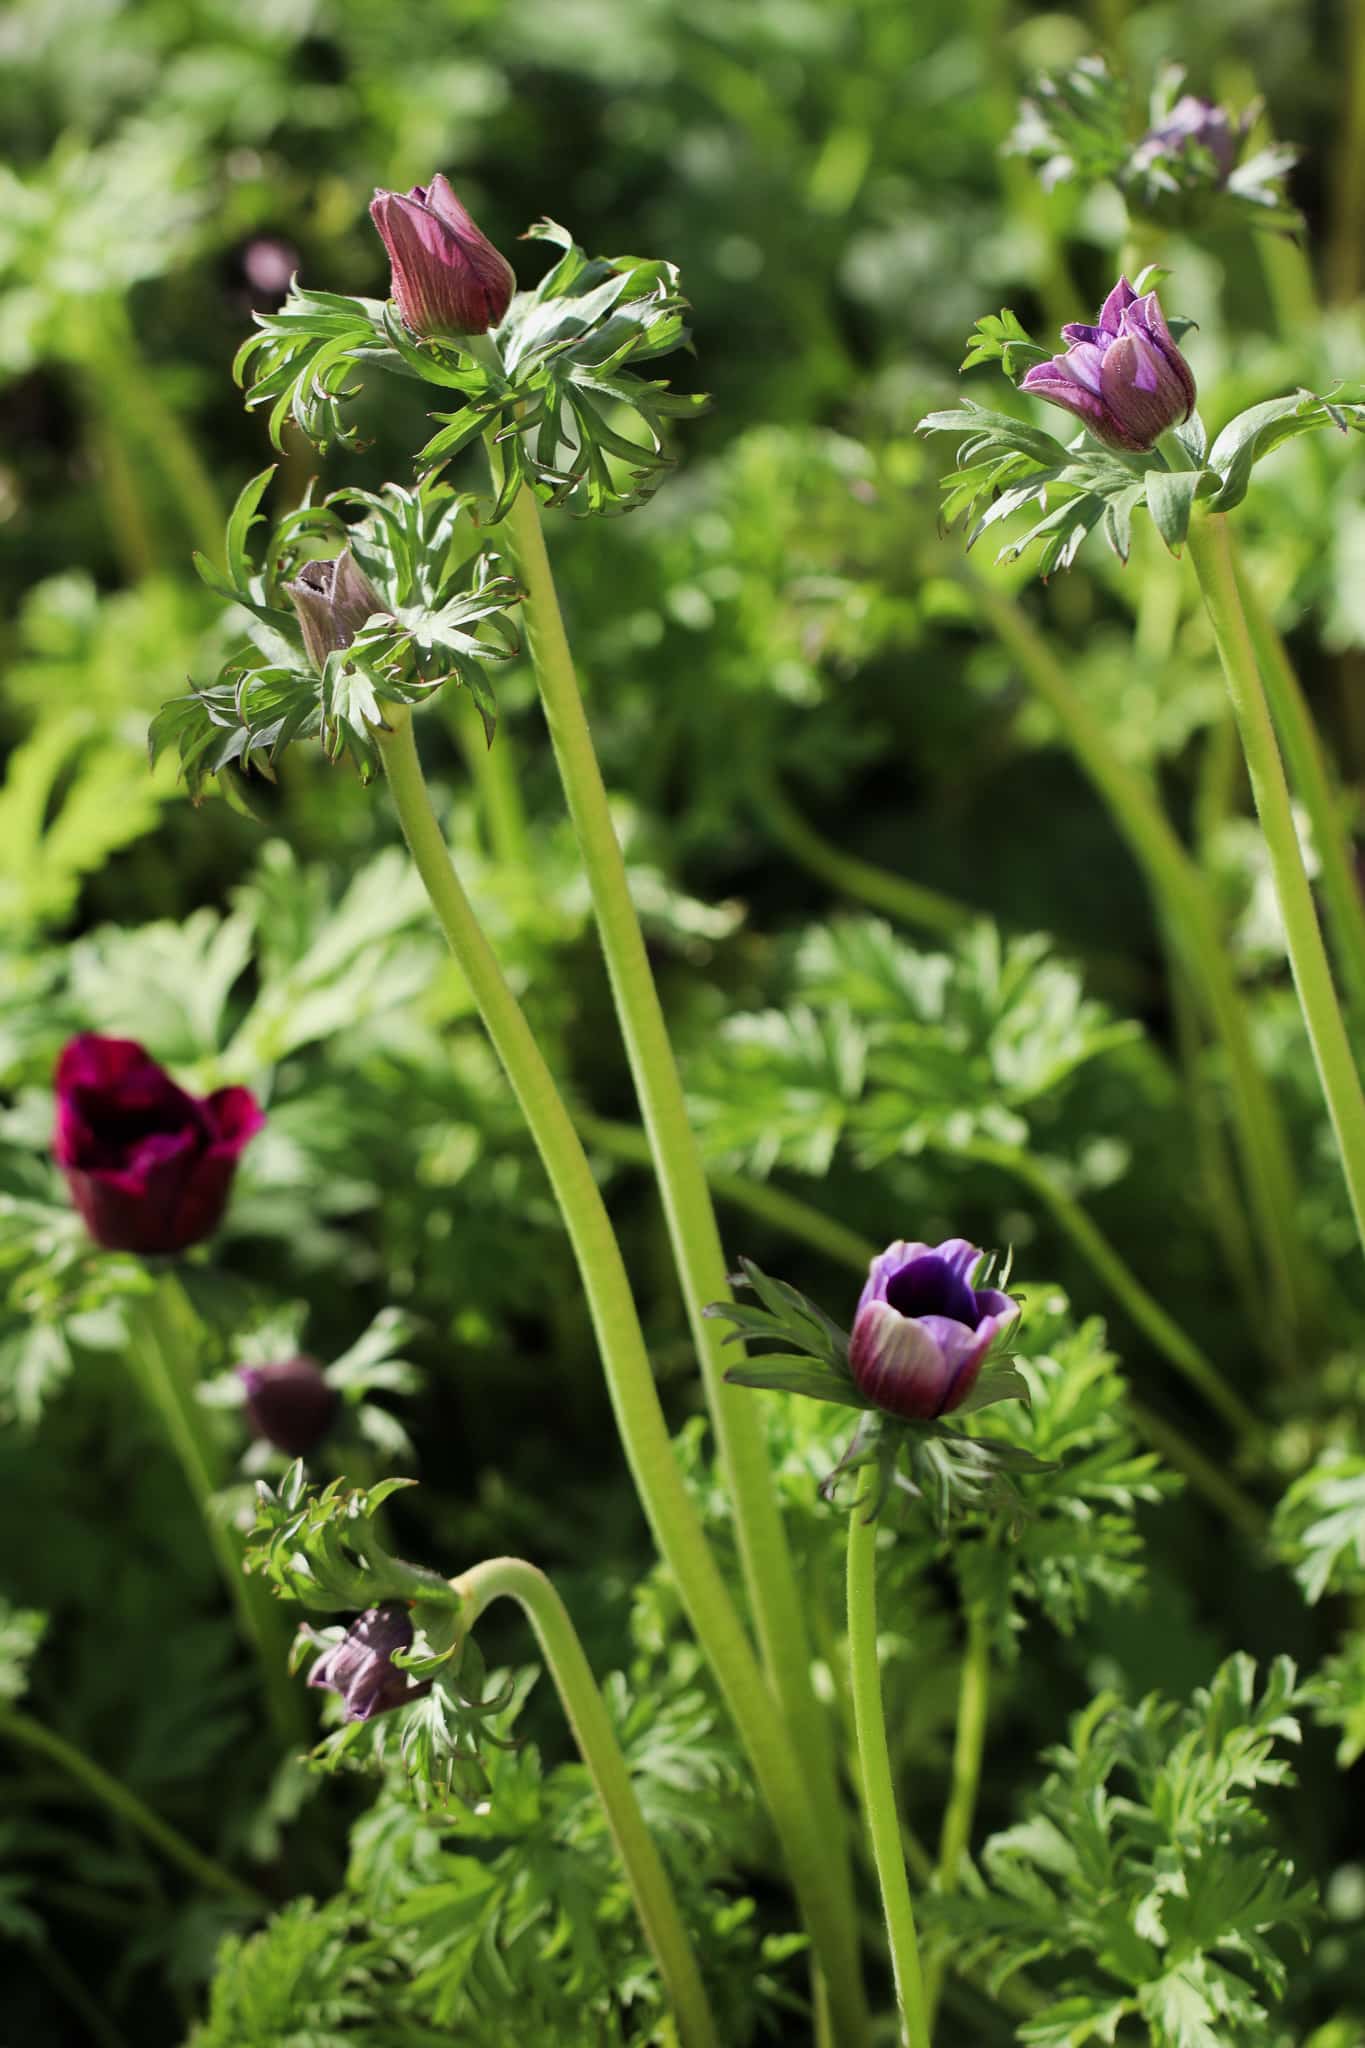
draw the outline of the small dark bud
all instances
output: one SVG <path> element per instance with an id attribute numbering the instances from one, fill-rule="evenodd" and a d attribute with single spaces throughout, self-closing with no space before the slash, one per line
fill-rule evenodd
<path id="1" fill-rule="evenodd" d="M 246 1391 L 245 1412 L 254 1433 L 291 1457 L 307 1456 L 327 1434 L 335 1419 L 340 1396 L 328 1383 L 320 1365 L 311 1357 L 300 1355 L 278 1363 L 240 1366 L 237 1373 Z"/>
<path id="2" fill-rule="evenodd" d="M 297 613 L 307 653 L 320 673 L 329 654 L 352 644 L 357 634 L 372 616 L 386 612 L 382 601 L 347 549 L 335 558 L 307 562 L 293 581 L 282 586 Z"/>
<path id="3" fill-rule="evenodd" d="M 309 1686 L 336 1691 L 341 1697 L 346 1721 L 367 1721 L 427 1692 L 429 1686 L 413 1684 L 406 1673 L 392 1664 L 393 1653 L 410 1649 L 414 1635 L 413 1623 L 406 1609 L 393 1602 L 366 1611 L 352 1623 L 345 1637 L 322 1655 L 313 1666 L 308 1679 Z"/>

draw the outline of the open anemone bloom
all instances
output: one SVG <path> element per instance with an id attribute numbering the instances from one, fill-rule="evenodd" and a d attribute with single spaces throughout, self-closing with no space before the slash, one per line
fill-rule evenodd
<path id="1" fill-rule="evenodd" d="M 933 1246 L 919 1242 L 896 1241 L 873 1260 L 858 1304 L 849 1351 L 849 1367 L 857 1389 L 873 1406 L 906 1420 L 931 1421 L 963 1405 L 975 1386 L 983 1364 L 1016 1321 L 1020 1307 L 1010 1296 L 995 1288 L 973 1288 L 972 1278 L 984 1259 L 980 1249 L 957 1237 Z"/>
<path id="2" fill-rule="evenodd" d="M 436 174 L 428 186 L 415 186 L 406 194 L 377 190 L 369 212 L 390 256 L 393 299 L 406 326 L 421 337 L 479 335 L 501 323 L 517 285 L 511 265 L 479 229 L 442 174 Z"/>
<path id="3" fill-rule="evenodd" d="M 1022 379 L 1021 389 L 1072 412 L 1096 438 L 1111 448 L 1129 453 L 1150 451 L 1162 434 L 1187 419 L 1194 408 L 1196 389 L 1193 375 L 1169 331 L 1154 291 L 1138 295 L 1124 276 L 1108 295 L 1095 326 L 1071 322 L 1060 330 L 1068 345 L 1066 353 L 1033 366 Z"/>
<path id="4" fill-rule="evenodd" d="M 264 1123 L 263 1113 L 247 1088 L 227 1086 L 200 1100 L 186 1093 L 136 1042 L 86 1033 L 68 1042 L 59 1059 L 55 1079 L 58 1112 L 53 1151 L 91 1236 L 104 1248 L 158 1256 L 178 1253 L 209 1236 L 221 1222 L 241 1152 Z"/>
<path id="5" fill-rule="evenodd" d="M 415 1685 L 405 1671 L 392 1663 L 393 1654 L 411 1648 L 415 1628 L 405 1607 L 391 1602 L 365 1611 L 352 1623 L 345 1636 L 320 1656 L 308 1674 L 308 1686 L 337 1692 L 342 1700 L 345 1721 L 367 1721 L 429 1691 L 429 1684 Z"/>

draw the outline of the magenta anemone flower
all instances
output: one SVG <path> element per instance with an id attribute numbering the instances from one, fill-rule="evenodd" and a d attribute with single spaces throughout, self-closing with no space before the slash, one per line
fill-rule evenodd
<path id="1" fill-rule="evenodd" d="M 1195 404 L 1195 381 L 1164 320 L 1155 291 L 1139 296 L 1124 277 L 1112 289 L 1094 326 L 1071 322 L 1060 330 L 1069 347 L 1064 354 L 1033 366 L 1024 377 L 1020 388 L 1074 413 L 1094 436 L 1111 448 L 1129 452 L 1149 451 L 1164 432 L 1188 418 Z"/>
<path id="2" fill-rule="evenodd" d="M 932 1420 L 961 1406 L 973 1389 L 984 1360 L 1018 1317 L 1018 1304 L 996 1288 L 973 1288 L 972 1281 L 984 1254 L 964 1239 L 953 1238 L 936 1245 L 898 1240 L 873 1260 L 858 1304 L 849 1351 L 849 1366 L 858 1389 L 874 1406 L 908 1420 Z"/>
<path id="3" fill-rule="evenodd" d="M 407 327 L 420 336 L 477 335 L 501 323 L 517 285 L 510 264 L 478 228 L 442 174 L 435 175 L 428 186 L 414 186 L 406 195 L 378 189 L 369 210 L 391 259 L 392 296 Z"/>
<path id="4" fill-rule="evenodd" d="M 53 1151 L 91 1236 L 104 1248 L 152 1255 L 177 1253 L 211 1235 L 222 1219 L 240 1154 L 265 1121 L 253 1095 L 243 1087 L 225 1087 L 200 1100 L 188 1094 L 134 1041 L 85 1033 L 69 1041 L 60 1056 L 54 1078 L 58 1109 Z"/>

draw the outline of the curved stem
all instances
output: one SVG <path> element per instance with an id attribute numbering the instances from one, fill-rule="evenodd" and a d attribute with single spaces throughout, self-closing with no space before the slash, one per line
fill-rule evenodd
<path id="1" fill-rule="evenodd" d="M 1283 749 L 1294 789 L 1307 814 L 1319 867 L 1319 886 L 1334 948 L 1335 958 L 1349 1002 L 1358 1016 L 1365 1017 L 1365 905 L 1343 823 L 1340 802 L 1313 718 L 1282 641 L 1253 582 L 1233 550 L 1234 574 L 1273 724 Z"/>
<path id="2" fill-rule="evenodd" d="M 1174 832 L 1148 784 L 1114 753 L 1102 723 L 1071 685 L 1061 665 L 1015 599 L 965 564 L 962 571 L 998 636 L 1017 658 L 1029 684 L 1052 710 L 1072 751 L 1103 797 L 1146 878 L 1227 1059 L 1234 1124 L 1247 1189 L 1266 1268 L 1272 1332 L 1279 1356 L 1291 1365 L 1297 1355 L 1292 1340 L 1311 1294 L 1310 1262 L 1296 1227 L 1297 1197 L 1292 1160 L 1280 1113 L 1253 1042 L 1243 1000 L 1228 962 L 1223 931 L 1203 878 Z"/>
<path id="3" fill-rule="evenodd" d="M 755 777 L 749 794 L 757 813 L 778 844 L 809 872 L 851 900 L 865 903 L 907 924 L 949 937 L 967 929 L 982 913 L 943 894 L 846 852 L 816 832 L 770 774 L 761 770 Z"/>
<path id="4" fill-rule="evenodd" d="M 1056 1184 L 1045 1168 L 1023 1151 L 993 1140 L 977 1137 L 943 1149 L 955 1156 L 975 1159 L 1010 1174 L 1040 1200 L 1134 1322 L 1173 1365 L 1241 1436 L 1254 1438 L 1260 1435 L 1260 1420 L 1228 1385 L 1216 1366 L 1145 1287 L 1082 1207 Z"/>
<path id="5" fill-rule="evenodd" d="M 705 1315 L 706 1305 L 729 1297 L 729 1277 L 699 1146 L 693 1130 L 577 681 L 534 495 L 523 485 L 506 518 L 513 560 L 526 594 L 524 609 L 531 654 L 555 756 L 590 887 L 605 963 L 659 1187 L 688 1320 L 731 1502 L 745 1584 L 766 1668 L 802 1764 L 807 1792 L 819 1815 L 827 1870 L 851 1942 L 853 1935 L 852 1886 L 830 1734 L 812 1687 L 809 1641 L 773 1483 L 761 1411 L 742 1391 L 726 1385 L 724 1375 L 733 1358 L 722 1326 Z"/>
<path id="6" fill-rule="evenodd" d="M 1241 598 L 1225 516 L 1207 515 L 1192 522 L 1187 548 L 1213 625 L 1271 866 L 1285 931 L 1291 968 L 1335 1138 L 1359 1235 L 1365 1247 L 1365 1099 L 1343 1021 L 1304 864 L 1281 758 Z"/>
<path id="7" fill-rule="evenodd" d="M 15 1708 L 0 1709 L 0 1736 L 49 1758 L 99 1802 L 161 1850 L 164 1855 L 204 1888 L 229 1896 L 261 1911 L 266 1907 L 262 1896 L 206 1855 L 168 1823 L 162 1820 L 136 1795 L 81 1751 L 31 1716 Z"/>
<path id="8" fill-rule="evenodd" d="M 192 1367 L 198 1346 L 198 1322 L 173 1274 L 164 1273 L 151 1291 L 130 1303 L 129 1323 L 131 1346 L 143 1386 L 166 1431 L 196 1504 L 244 1638 L 256 1652 L 268 1704 L 280 1738 L 293 1746 L 309 1740 L 308 1717 L 288 1674 L 288 1642 L 279 1606 L 262 1581 L 245 1574 L 243 1545 L 218 1514 L 215 1496 L 225 1477 L 208 1416 L 197 1399 Z"/>
<path id="9" fill-rule="evenodd" d="M 855 1942 L 831 1868 L 829 1845 L 807 1800 L 807 1781 L 718 1570 L 670 1442 L 625 1267 L 599 1188 L 556 1084 L 468 901 L 429 803 L 408 711 L 394 706 L 392 730 L 378 734 L 384 765 L 406 842 L 527 1121 L 555 1194 L 577 1261 L 627 1462 L 656 1542 L 676 1580 L 683 1603 L 749 1755 L 785 1853 L 811 1937 L 828 1975 L 842 2043 L 855 2048 L 866 2036 Z"/>
<path id="10" fill-rule="evenodd" d="M 621 1857 L 639 1917 L 662 1976 L 684 2048 L 718 2048 L 718 2038 L 692 1946 L 679 1913 L 667 1873 L 645 1823 L 604 1702 L 563 1601 L 547 1576 L 525 1560 L 504 1557 L 484 1561 L 451 1582 L 472 1605 L 465 1619 L 470 1628 L 493 1601 L 504 1597 L 517 1602 L 531 1623 Z"/>
<path id="11" fill-rule="evenodd" d="M 875 1863 L 888 1935 L 898 2002 L 909 2048 L 929 2048 L 930 2040 L 914 1916 L 902 1846 L 880 1684 L 875 1583 L 877 1523 L 861 1498 L 850 1515 L 847 1563 L 847 1594 L 851 1685 L 865 1815 Z"/>
<path id="12" fill-rule="evenodd" d="M 942 1822 L 937 1869 L 938 1890 L 945 1895 L 957 1889 L 963 1857 L 969 1845 L 980 1780 L 988 1716 L 990 1673 L 990 1633 L 987 1612 L 978 1602 L 966 1609 L 966 1642 L 962 1659 L 950 1791 Z M 926 2001 L 930 2030 L 941 1989 L 942 1966 L 930 1966 L 926 1971 Z"/>

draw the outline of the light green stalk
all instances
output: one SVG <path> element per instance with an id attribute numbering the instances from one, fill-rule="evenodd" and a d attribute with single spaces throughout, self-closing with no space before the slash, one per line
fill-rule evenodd
<path id="1" fill-rule="evenodd" d="M 950 1789 L 942 1822 L 937 1869 L 937 1889 L 944 1895 L 957 1890 L 963 1858 L 968 1850 L 980 1783 L 988 1715 L 990 1675 L 990 1631 L 987 1611 L 977 1602 L 966 1608 L 966 1642 L 962 1659 Z M 926 1970 L 926 2004 L 931 2031 L 942 1983 L 943 1967 L 937 1963 Z"/>
<path id="2" fill-rule="evenodd" d="M 563 1601 L 546 1575 L 525 1560 L 504 1557 L 485 1560 L 451 1582 L 470 1605 L 462 1619 L 471 1629 L 488 1606 L 501 1597 L 515 1600 L 529 1619 L 610 1827 L 644 1932 L 655 1957 L 676 2021 L 682 2048 L 718 2048 L 718 2038 L 692 1945 L 680 1916 L 668 1876 L 644 1820 L 604 1702 Z"/>
<path id="3" fill-rule="evenodd" d="M 527 1121 L 556 1197 L 577 1260 L 619 1431 L 641 1504 L 747 1751 L 782 1844 L 817 1956 L 826 1973 L 839 2048 L 859 2048 L 867 2033 L 854 1930 L 846 1913 L 827 1838 L 808 1796 L 808 1780 L 725 1587 L 673 1452 L 619 1245 L 580 1139 L 533 1035 L 474 914 L 433 813 L 406 707 L 392 708 L 392 729 L 379 735 L 384 765 L 406 842 Z"/>
<path id="4" fill-rule="evenodd" d="M 807 871 L 854 901 L 862 902 L 916 928 L 951 937 L 966 930 L 982 914 L 937 891 L 850 854 L 815 831 L 782 791 L 775 778 L 757 765 L 750 794 L 756 810 L 778 844 Z"/>
<path id="5" fill-rule="evenodd" d="M 1225 516 L 1207 514 L 1191 523 L 1188 550 L 1215 633 L 1264 837 L 1286 934 L 1290 963 L 1361 1241 L 1365 1247 L 1365 1101 L 1333 982 L 1303 859 L 1275 731 L 1241 597 Z"/>

